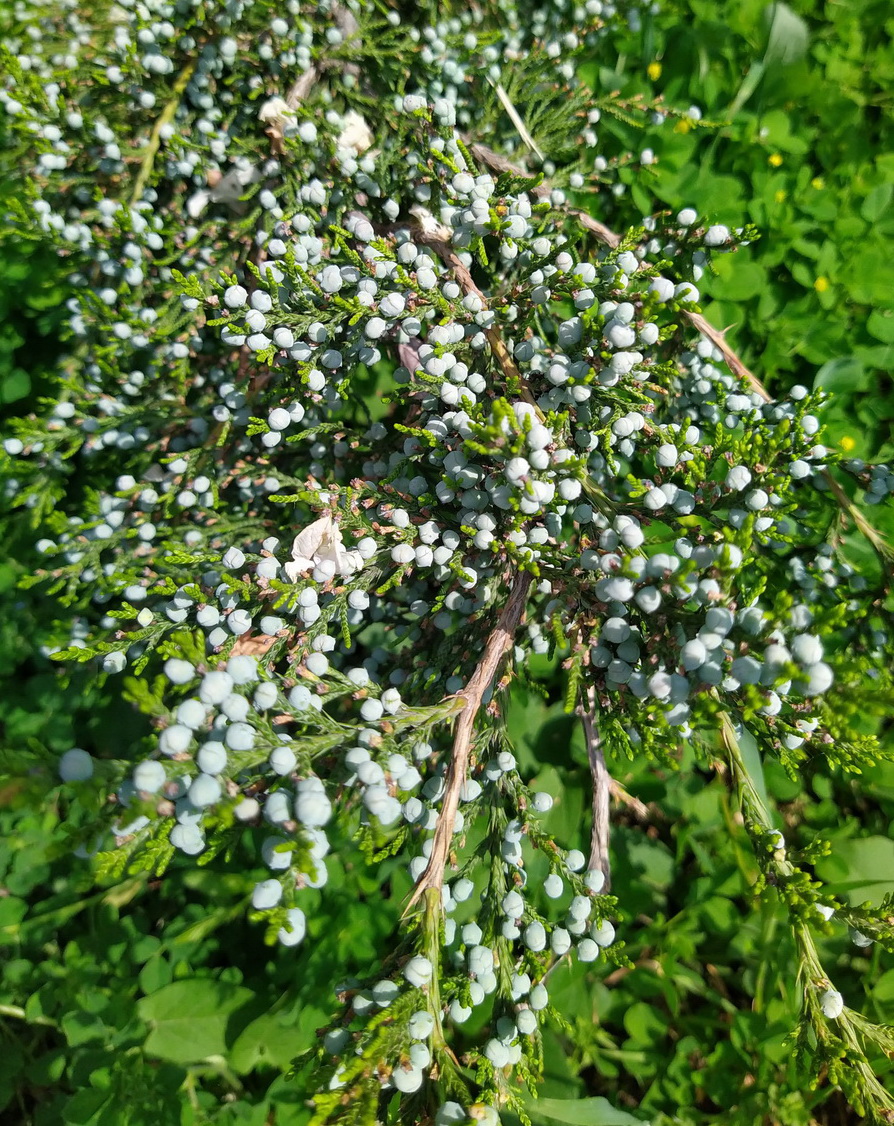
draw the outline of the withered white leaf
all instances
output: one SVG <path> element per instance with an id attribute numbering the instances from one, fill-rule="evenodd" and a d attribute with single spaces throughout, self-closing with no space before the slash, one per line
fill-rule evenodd
<path id="1" fill-rule="evenodd" d="M 333 574 L 337 573 L 343 578 L 349 578 L 363 567 L 363 559 L 359 552 L 344 547 L 340 529 L 331 514 L 326 514 L 298 533 L 292 545 L 292 561 L 285 564 L 284 569 L 291 582 L 296 582 L 302 573 L 324 564 L 331 565 Z"/>

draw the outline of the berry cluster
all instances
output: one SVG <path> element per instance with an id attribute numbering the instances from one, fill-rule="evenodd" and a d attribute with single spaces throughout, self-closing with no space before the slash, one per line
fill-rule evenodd
<path id="1" fill-rule="evenodd" d="M 549 833 L 550 795 L 526 786 L 502 721 L 506 687 L 539 653 L 562 654 L 569 704 L 613 751 L 671 761 L 685 740 L 711 760 L 723 740 L 747 799 L 748 822 L 769 877 L 790 862 L 750 791 L 736 739 L 747 732 L 791 770 L 809 754 L 858 763 L 867 748 L 849 742 L 842 696 L 874 677 L 881 692 L 890 683 L 889 638 L 878 611 L 880 593 L 841 556 L 837 521 L 855 511 L 836 472 L 877 503 L 891 490 L 891 470 L 844 461 L 819 443 L 821 399 L 800 388 L 775 401 L 736 367 L 698 311 L 699 283 L 711 261 L 748 235 L 702 221 L 695 210 L 641 217 L 619 238 L 568 201 L 616 166 L 598 148 L 599 109 L 573 81 L 577 53 L 597 48 L 615 20 L 614 6 L 591 0 L 570 20 L 564 4 L 496 3 L 420 27 L 393 8 L 381 21 L 357 5 L 244 2 L 221 5 L 212 30 L 188 4 L 134 4 L 78 81 L 71 76 L 91 29 L 74 7 L 60 10 L 49 33 L 14 43 L 0 100 L 37 156 L 17 223 L 31 237 L 52 236 L 72 261 L 71 352 L 58 400 L 5 441 L 7 496 L 35 517 L 44 566 L 36 578 L 69 609 L 69 637 L 45 639 L 60 657 L 91 662 L 98 675 L 161 673 L 132 691 L 152 721 L 144 745 L 102 772 L 117 806 L 100 846 L 123 866 L 161 868 L 175 858 L 249 848 L 252 912 L 283 947 L 298 946 L 314 926 L 311 890 L 325 894 L 328 860 L 354 833 L 368 856 L 399 855 L 416 891 L 394 954 L 374 980 L 342 982 L 343 1015 L 323 1039 L 316 1123 L 336 1122 L 348 1095 L 358 1122 L 373 1121 L 384 1091 L 411 1096 L 431 1081 L 446 1123 L 473 1100 L 517 1106 L 514 1080 L 536 1075 L 550 970 L 558 958 L 624 958 L 615 936 L 605 854 Z M 476 1049 L 474 1092 L 452 1056 L 449 1032 L 481 1009 L 492 1015 Z M 75 748 L 59 764 L 63 782 L 87 783 L 95 763 Z M 827 908 L 812 884 L 789 901 L 819 926 Z M 840 1018 L 841 997 L 828 990 L 807 1011 Z M 72 465 L 90 475 L 90 496 L 76 492 Z M 156 124 L 133 136 L 135 110 Z M 407 93 L 403 62 L 412 56 L 413 90 Z M 535 156 L 519 167 L 518 136 Z M 829 984 L 815 971 L 810 996 Z"/>

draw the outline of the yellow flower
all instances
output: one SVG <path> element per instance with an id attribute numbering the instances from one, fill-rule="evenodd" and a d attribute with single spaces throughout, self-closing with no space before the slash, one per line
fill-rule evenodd
<path id="1" fill-rule="evenodd" d="M 777 190 L 775 193 L 775 203 L 782 203 L 787 197 L 787 192 L 783 190 Z"/>
<path id="2" fill-rule="evenodd" d="M 815 177 L 811 182 L 811 186 L 815 189 L 819 190 L 825 187 L 825 183 L 823 177 Z"/>
<path id="3" fill-rule="evenodd" d="M 661 75 L 662 71 L 662 67 L 661 63 L 657 61 L 654 61 L 647 66 L 647 74 L 652 81 L 656 81 Z"/>
<path id="4" fill-rule="evenodd" d="M 778 153 L 772 153 L 768 159 L 770 164 L 774 167 L 779 167 L 783 162 L 783 157 Z"/>
<path id="5" fill-rule="evenodd" d="M 683 117 L 685 118 L 678 119 L 674 126 L 674 132 L 684 134 L 689 132 L 693 128 L 694 122 L 689 118 Z"/>
<path id="6" fill-rule="evenodd" d="M 819 293 L 823 293 L 829 289 L 829 282 L 827 278 L 823 276 L 821 276 L 815 279 L 814 286 L 815 290 Z"/>
<path id="7" fill-rule="evenodd" d="M 850 452 L 855 448 L 856 444 L 855 440 L 849 436 L 845 436 L 841 438 L 839 445 L 846 452 Z"/>

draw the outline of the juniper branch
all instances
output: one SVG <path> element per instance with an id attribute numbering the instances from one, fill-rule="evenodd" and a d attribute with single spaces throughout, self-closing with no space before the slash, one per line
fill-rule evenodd
<path id="1" fill-rule="evenodd" d="M 407 906 L 408 911 L 430 888 L 441 889 L 453 834 L 461 787 L 466 779 L 471 751 L 475 720 L 486 690 L 491 684 L 503 657 L 510 647 L 523 616 L 532 577 L 529 572 L 517 572 L 510 593 L 496 626 L 488 638 L 482 658 L 466 686 L 457 696 L 464 704 L 456 721 L 452 751 L 445 782 L 445 790 L 433 840 L 433 845 L 429 861 L 416 886 Z"/>
<path id="2" fill-rule="evenodd" d="M 485 328 L 484 332 L 491 349 L 504 375 L 511 384 L 518 387 L 522 398 L 534 408 L 539 418 L 543 416 L 525 380 L 509 352 L 499 332 L 493 328 Z M 474 281 L 469 270 L 461 261 L 449 242 L 439 237 L 427 236 L 423 233 L 416 236 L 419 241 L 431 247 L 452 270 L 457 281 L 464 293 L 477 295 L 486 309 L 487 298 Z"/>
<path id="3" fill-rule="evenodd" d="M 710 324 L 702 314 L 693 311 L 683 310 L 683 316 L 721 352 L 730 369 L 766 400 L 770 402 L 771 396 L 730 346 L 726 342 L 723 333 Z M 621 243 L 621 236 L 579 209 L 564 207 L 564 212 L 575 217 L 585 229 L 594 234 L 601 243 L 615 250 Z M 473 155 L 487 166 L 496 171 L 525 175 L 525 171 L 483 145 L 475 144 L 470 147 Z M 545 180 L 531 190 L 539 198 L 548 197 L 552 191 L 551 185 Z"/>
<path id="4" fill-rule="evenodd" d="M 592 233 L 603 243 L 613 249 L 618 248 L 622 237 L 581 209 L 570 207 L 562 207 L 563 213 L 574 217 L 584 228 Z M 495 172 L 506 172 L 520 176 L 531 175 L 526 171 L 483 144 L 473 143 L 469 146 L 473 156 Z M 531 189 L 531 193 L 539 199 L 548 198 L 554 189 L 547 181 L 543 180 Z"/>
<path id="5" fill-rule="evenodd" d="M 876 1123 L 894 1122 L 894 1100 L 881 1084 L 868 1064 L 859 1032 L 870 1040 L 879 1040 L 886 1030 L 861 1019 L 860 1025 L 847 1007 L 836 1017 L 826 1018 L 819 1006 L 819 991 L 833 986 L 822 965 L 816 943 L 802 913 L 794 909 L 785 891 L 798 871 L 787 857 L 784 849 L 774 850 L 769 862 L 782 898 L 790 912 L 790 922 L 798 951 L 799 981 L 803 989 L 802 1016 L 810 1020 L 819 1043 L 823 1044 L 834 1036 L 845 1050 L 839 1054 L 842 1066 L 848 1069 L 855 1087 L 866 1102 L 866 1109 Z M 720 715 L 720 734 L 743 809 L 761 831 L 767 834 L 775 831 L 769 812 L 755 786 L 743 757 L 733 722 L 727 712 Z"/>
<path id="6" fill-rule="evenodd" d="M 698 332 L 718 349 L 730 370 L 766 402 L 771 402 L 773 398 L 760 380 L 747 366 L 738 354 L 726 341 L 725 332 L 716 328 L 699 312 L 683 309 L 681 314 Z M 890 580 L 893 572 L 894 550 L 851 501 L 829 470 L 825 468 L 823 476 L 841 509 L 870 543 L 881 559 Z M 564 207 L 562 211 L 574 217 L 606 246 L 615 249 L 621 244 L 621 237 L 609 228 L 578 209 Z M 472 144 L 469 149 L 475 157 L 494 171 L 524 176 L 526 171 L 482 144 Z M 531 192 L 539 198 L 548 197 L 553 189 L 547 181 L 541 181 Z"/>
<path id="7" fill-rule="evenodd" d="M 188 84 L 196 70 L 196 60 L 191 60 L 180 74 L 173 88 L 172 96 L 165 106 L 155 123 L 137 176 L 129 200 L 131 207 L 139 201 L 152 173 L 154 162 L 160 147 L 161 137 L 164 127 L 172 121 Z"/>

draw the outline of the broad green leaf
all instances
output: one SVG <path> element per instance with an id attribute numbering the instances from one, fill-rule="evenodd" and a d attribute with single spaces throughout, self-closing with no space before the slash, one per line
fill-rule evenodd
<path id="1" fill-rule="evenodd" d="M 312 1112 L 306 1101 L 302 1088 L 294 1079 L 280 1075 L 271 1084 L 266 1093 L 266 1099 L 275 1110 L 275 1126 L 304 1126 L 310 1120 Z"/>
<path id="2" fill-rule="evenodd" d="M 854 348 L 854 355 L 866 365 L 886 369 L 894 366 L 894 351 L 888 343 L 877 345 Z M 879 314 L 887 318 L 886 314 Z"/>
<path id="3" fill-rule="evenodd" d="M 870 191 L 863 202 L 860 211 L 861 216 L 869 222 L 876 222 L 889 206 L 894 195 L 894 183 L 883 183 Z"/>
<path id="4" fill-rule="evenodd" d="M 71 1126 L 88 1126 L 92 1123 L 97 1123 L 101 1121 L 103 1111 L 114 1097 L 111 1091 L 102 1091 L 89 1088 L 78 1092 L 67 1102 L 63 1111 L 63 1121 Z"/>
<path id="5" fill-rule="evenodd" d="M 846 394 L 865 389 L 869 386 L 870 375 L 856 356 L 843 356 L 829 361 L 821 367 L 814 377 L 814 389 L 821 388 L 828 392 Z"/>
<path id="6" fill-rule="evenodd" d="M 867 322 L 867 331 L 876 339 L 887 344 L 894 343 L 894 309 L 877 309 L 872 311 Z"/>
<path id="7" fill-rule="evenodd" d="M 802 132 L 792 132 L 793 123 L 789 113 L 781 109 L 774 109 L 761 116 L 761 133 L 766 144 L 781 152 L 795 154 L 804 153 L 810 147 Z"/>
<path id="8" fill-rule="evenodd" d="M 875 1000 L 882 1004 L 888 1005 L 894 1001 L 894 968 L 882 974 L 877 980 L 872 990 L 872 994 Z"/>
<path id="9" fill-rule="evenodd" d="M 303 1008 L 299 1021 L 290 1023 L 280 1015 L 265 1013 L 250 1023 L 241 1031 L 233 1044 L 228 1057 L 230 1065 L 238 1074 L 246 1074 L 259 1065 L 272 1066 L 281 1070 L 287 1070 L 292 1060 L 314 1044 L 316 1029 L 324 1025 L 328 1015 L 323 1009 Z"/>
<path id="10" fill-rule="evenodd" d="M 27 396 L 31 388 L 31 380 L 29 374 L 23 368 L 14 368 L 0 380 L 0 400 L 4 403 L 12 403 Z"/>
<path id="11" fill-rule="evenodd" d="M 667 1030 L 666 1021 L 654 1005 L 645 1001 L 639 1001 L 630 1006 L 624 1014 L 624 1026 L 629 1036 L 639 1045 L 654 1045 L 662 1039 Z"/>
<path id="12" fill-rule="evenodd" d="M 230 1014 L 253 998 L 252 991 L 248 988 L 205 978 L 194 978 L 175 982 L 140 1000 L 137 1007 L 140 1016 L 152 1029 L 145 1043 L 145 1053 L 180 1063 L 197 1062 L 213 1055 L 223 1055 L 226 1051 L 226 1029 Z"/>
<path id="13" fill-rule="evenodd" d="M 139 971 L 139 984 L 142 991 L 147 994 L 154 993 L 170 983 L 172 979 L 172 968 L 169 961 L 161 955 L 156 955 L 148 960 Z"/>
<path id="14" fill-rule="evenodd" d="M 881 836 L 871 836 L 841 841 L 834 846 L 831 855 L 820 860 L 816 865 L 817 874 L 829 883 L 831 889 L 845 895 L 852 905 L 858 905 L 868 900 L 877 905 L 885 895 L 894 893 L 894 840 Z"/>
<path id="15" fill-rule="evenodd" d="M 673 878 L 674 870 L 674 859 L 666 845 L 660 840 L 651 840 L 638 834 L 618 832 L 616 837 L 623 842 L 619 849 L 622 854 L 618 859 L 618 873 L 620 877 L 625 868 L 636 875 L 638 885 L 645 885 L 650 888 L 661 890 L 668 888 Z M 629 892 L 632 897 L 634 888 Z"/>
<path id="16" fill-rule="evenodd" d="M 28 910 L 28 903 L 23 899 L 11 896 L 0 899 L 0 932 L 4 928 L 12 928 L 24 918 Z"/>
<path id="17" fill-rule="evenodd" d="M 61 1022 L 61 1026 L 69 1046 L 74 1047 L 93 1041 L 103 1042 L 108 1033 L 108 1028 L 102 1019 L 78 1009 L 74 1009 L 65 1013 Z"/>
<path id="18" fill-rule="evenodd" d="M 603 1097 L 568 1100 L 551 1098 L 543 1098 L 526 1104 L 533 1123 L 537 1126 L 541 1123 L 563 1123 L 567 1126 L 643 1126 L 644 1121 L 614 1107 Z"/>
<path id="19" fill-rule="evenodd" d="M 799 779 L 792 779 L 775 759 L 770 759 L 764 764 L 764 768 L 768 789 L 776 801 L 787 802 L 795 800 L 800 792 L 802 784 Z"/>
<path id="20" fill-rule="evenodd" d="M 4 1047 L 4 1051 L 0 1056 L 0 1111 L 2 1111 L 14 1097 L 16 1089 L 24 1070 L 25 1062 L 21 1048 L 13 1042 L 8 1042 Z"/>
<path id="21" fill-rule="evenodd" d="M 712 295 L 721 300 L 743 301 L 757 296 L 767 283 L 766 273 L 761 266 L 738 255 L 732 255 L 718 259 L 715 265 L 717 276 L 711 280 L 708 287 Z"/>
<path id="22" fill-rule="evenodd" d="M 717 221 L 740 222 L 746 206 L 745 194 L 742 183 L 737 176 L 719 175 L 715 170 L 705 167 L 694 190 L 700 209 Z M 714 265 L 722 261 L 726 264 L 727 260 L 721 256 L 716 256 Z M 732 255 L 731 257 L 742 259 L 741 255 Z"/>
<path id="23" fill-rule="evenodd" d="M 894 305 L 894 265 L 889 254 L 878 247 L 863 251 L 854 257 L 848 267 L 849 276 L 846 283 L 849 294 L 853 300 L 861 304 L 872 305 L 880 304 L 889 306 Z"/>
<path id="24" fill-rule="evenodd" d="M 779 2 L 768 5 L 764 13 L 764 18 L 768 26 L 768 37 L 763 61 L 765 68 L 787 66 L 803 57 L 807 50 L 809 39 L 808 24 L 786 4 Z"/>
<path id="25" fill-rule="evenodd" d="M 710 931 L 717 934 L 727 934 L 731 935 L 742 927 L 741 912 L 738 905 L 733 901 L 722 896 L 711 896 L 699 905 L 699 913 L 701 918 L 710 924 Z"/>

